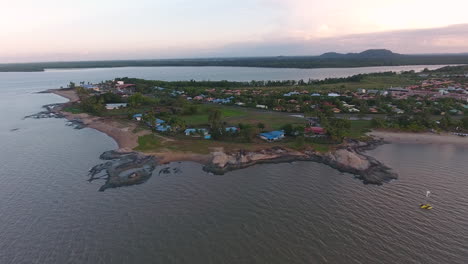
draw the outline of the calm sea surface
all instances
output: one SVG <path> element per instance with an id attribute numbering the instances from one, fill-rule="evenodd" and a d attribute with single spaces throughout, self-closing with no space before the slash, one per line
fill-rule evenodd
<path id="1" fill-rule="evenodd" d="M 92 129 L 75 130 L 67 126 L 64 119 L 22 119 L 26 115 L 38 112 L 44 104 L 64 102 L 63 98 L 49 94 L 38 94 L 34 92 L 66 85 L 70 81 L 99 81 L 123 76 L 170 80 L 193 79 L 220 80 L 301 79 L 351 75 L 362 72 L 376 71 L 375 68 L 298 70 L 293 69 L 223 68 L 212 67 L 194 68 L 189 67 L 165 68 L 133 68 L 50 71 L 39 73 L 0 73 L 0 263 L 316 263 L 468 263 L 468 149 L 450 144 L 427 145 L 393 144 L 380 147 L 370 153 L 400 173 L 399 179 L 383 186 L 364 185 L 349 174 L 342 174 L 322 164 L 307 162 L 257 166 L 219 176 L 203 173 L 200 165 L 193 163 L 173 163 L 168 166 L 181 169 L 181 173 L 165 175 L 156 173 L 146 184 L 98 192 L 101 182 L 87 183 L 87 170 L 100 162 L 98 156 L 104 151 L 116 148 L 116 143 L 107 136 Z M 433 211 L 422 211 L 418 207 L 427 188 L 432 191 Z M 418 67 L 397 67 L 393 69 L 422 69 Z"/>

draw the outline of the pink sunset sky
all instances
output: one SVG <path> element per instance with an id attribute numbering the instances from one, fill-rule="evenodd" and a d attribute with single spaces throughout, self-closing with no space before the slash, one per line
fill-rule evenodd
<path id="1" fill-rule="evenodd" d="M 76 60 L 145 59 L 192 57 L 304 55 L 315 55 L 330 51 L 345 52 L 356 52 L 372 48 L 387 48 L 399 53 L 457 53 L 468 52 L 468 0 L 329 0 L 325 1 L 307 0 L 142 0 L 18 0 L 14 1 L 0 0 L 2 14 L 0 18 L 0 63 L 11 62 Z"/>

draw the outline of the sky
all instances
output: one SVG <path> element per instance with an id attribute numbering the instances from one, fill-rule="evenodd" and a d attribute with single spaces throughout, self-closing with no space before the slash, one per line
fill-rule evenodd
<path id="1" fill-rule="evenodd" d="M 455 53 L 468 52 L 468 15 L 468 1 L 464 0 L 297 0 L 79 0 L 0 0 L 0 63 L 15 62 L 79 60 L 138 59 L 252 56 L 302 55 L 316 55 L 326 52 L 357 52 L 372 48 L 386 48 L 395 52 L 408 54 L 425 53 Z"/>

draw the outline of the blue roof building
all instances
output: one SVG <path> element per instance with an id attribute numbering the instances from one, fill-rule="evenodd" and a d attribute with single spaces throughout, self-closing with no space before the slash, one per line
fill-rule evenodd
<path id="1" fill-rule="evenodd" d="M 166 125 L 159 125 L 155 127 L 156 131 L 163 132 L 165 132 L 170 131 L 171 127 L 172 126 Z"/>
<path id="2" fill-rule="evenodd" d="M 197 129 L 195 128 L 189 128 L 184 131 L 184 132 L 187 136 L 191 135 L 195 135 L 199 133 L 203 133 L 202 134 L 206 135 L 208 134 L 208 130 L 204 128 Z"/>
<path id="3" fill-rule="evenodd" d="M 238 131 L 238 128 L 236 127 L 226 127 L 225 130 L 226 132 L 230 132 L 234 133 Z"/>
<path id="4" fill-rule="evenodd" d="M 285 134 L 283 130 L 279 131 L 274 131 L 263 133 L 260 134 L 260 137 L 265 140 L 270 141 L 276 141 L 281 139 L 284 138 Z"/>

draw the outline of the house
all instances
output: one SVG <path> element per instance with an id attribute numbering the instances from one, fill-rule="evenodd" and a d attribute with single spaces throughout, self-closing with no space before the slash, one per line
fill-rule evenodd
<path id="1" fill-rule="evenodd" d="M 354 108 L 350 108 L 347 110 L 351 113 L 355 113 L 360 112 L 360 110 L 356 108 L 352 107 Z"/>
<path id="2" fill-rule="evenodd" d="M 313 96 L 317 97 L 322 96 L 318 93 L 314 93 L 310 95 Z"/>
<path id="3" fill-rule="evenodd" d="M 107 110 L 112 110 L 116 109 L 123 108 L 127 107 L 127 103 L 115 103 L 111 104 L 106 104 L 106 106 L 105 106 Z"/>
<path id="4" fill-rule="evenodd" d="M 161 132 L 166 132 L 171 130 L 171 126 L 167 125 L 159 125 L 155 127 L 155 130 Z"/>
<path id="5" fill-rule="evenodd" d="M 328 97 L 339 97 L 340 95 L 341 94 L 335 93 L 328 93 Z"/>
<path id="6" fill-rule="evenodd" d="M 272 109 L 275 111 L 285 111 L 287 110 L 283 107 L 281 106 L 277 106 Z"/>
<path id="7" fill-rule="evenodd" d="M 390 92 L 404 92 L 402 93 L 410 92 L 408 90 L 400 87 L 392 87 L 387 90 Z"/>
<path id="8" fill-rule="evenodd" d="M 155 126 L 157 126 L 161 125 L 165 123 L 165 121 L 160 119 L 156 118 L 155 122 Z"/>
<path id="9" fill-rule="evenodd" d="M 357 93 L 361 94 L 365 94 L 366 93 L 366 89 L 360 88 L 358 90 L 357 88 Z"/>
<path id="10" fill-rule="evenodd" d="M 204 136 L 205 136 L 209 135 L 209 131 L 207 129 L 203 128 L 198 129 L 194 128 L 189 128 L 184 131 L 184 132 L 186 136 L 196 136 L 202 134 Z"/>
<path id="11" fill-rule="evenodd" d="M 140 121 L 141 121 L 141 120 L 143 116 L 142 114 L 134 114 L 132 118 L 135 120 Z"/>
<path id="12" fill-rule="evenodd" d="M 369 112 L 374 113 L 378 113 L 378 110 L 375 108 L 371 108 L 370 107 Z"/>
<path id="13" fill-rule="evenodd" d="M 86 84 L 82 86 L 83 88 L 96 91 L 96 92 L 100 91 L 100 88 L 98 86 L 90 84 Z"/>
<path id="14" fill-rule="evenodd" d="M 320 127 L 307 127 L 304 132 L 307 133 L 312 133 L 318 135 L 324 135 L 326 132 L 324 128 Z"/>
<path id="15" fill-rule="evenodd" d="M 227 132 L 233 133 L 237 133 L 238 132 L 238 128 L 236 127 L 226 127 L 225 130 Z"/>
<path id="16" fill-rule="evenodd" d="M 264 105 L 258 105 L 260 104 L 256 105 L 256 108 L 267 109 L 268 109 L 268 106 Z"/>
<path id="17" fill-rule="evenodd" d="M 341 111 L 341 110 L 337 108 L 333 108 L 332 111 L 335 113 L 340 113 Z"/>
<path id="18" fill-rule="evenodd" d="M 240 106 L 244 106 L 246 104 L 242 102 L 237 102 L 236 105 Z"/>
<path id="19" fill-rule="evenodd" d="M 320 126 L 320 119 L 317 117 L 309 117 L 305 118 L 307 119 L 309 126 L 318 126 L 316 127 Z"/>
<path id="20" fill-rule="evenodd" d="M 274 131 L 263 133 L 260 134 L 260 138 L 264 139 L 265 140 L 270 142 L 272 141 L 276 141 L 281 139 L 284 138 L 285 134 L 283 130 L 279 131 Z"/>
<path id="21" fill-rule="evenodd" d="M 292 91 L 294 92 L 290 92 L 283 95 L 283 96 L 288 97 L 292 96 L 293 95 L 299 95 L 300 93 L 296 91 Z"/>
<path id="22" fill-rule="evenodd" d="M 122 90 L 120 89 L 125 89 L 136 86 L 135 84 L 124 84 L 120 85 L 117 85 L 116 88 Z"/>

